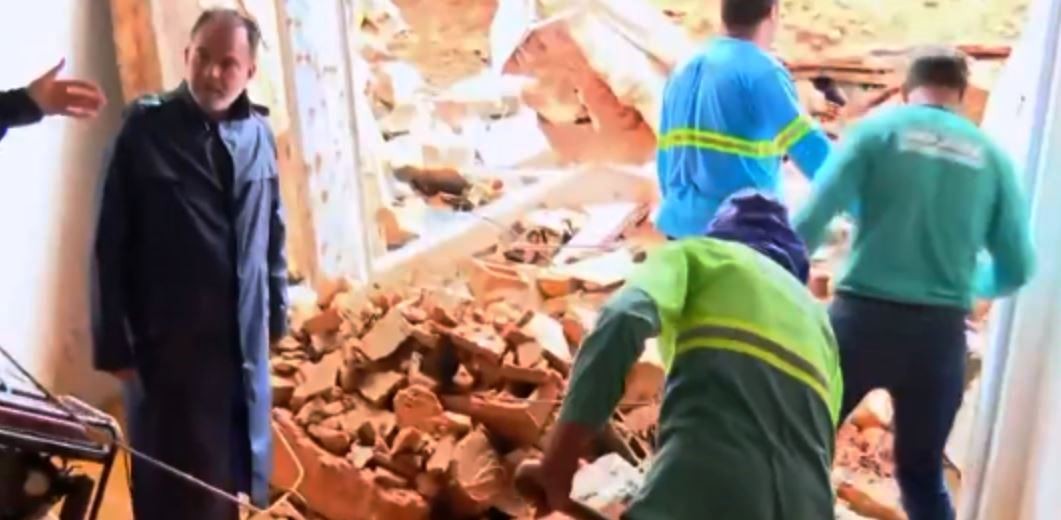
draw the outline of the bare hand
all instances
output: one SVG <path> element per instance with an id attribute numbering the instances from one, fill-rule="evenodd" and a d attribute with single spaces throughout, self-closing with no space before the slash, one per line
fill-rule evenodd
<path id="1" fill-rule="evenodd" d="M 535 517 L 545 516 L 555 511 L 564 512 L 572 509 L 572 500 L 570 499 L 571 485 L 570 479 L 563 479 L 562 475 L 552 474 L 547 474 L 547 470 L 541 465 L 541 461 L 529 460 L 520 464 L 515 473 L 515 484 L 518 491 L 534 508 Z"/>
<path id="2" fill-rule="evenodd" d="M 58 115 L 69 116 L 82 119 L 94 117 L 107 102 L 98 85 L 89 81 L 72 79 L 68 80 L 59 80 L 55 78 L 65 64 L 65 58 L 53 68 L 27 86 L 29 95 L 45 115 Z"/>
<path id="3" fill-rule="evenodd" d="M 113 376 L 122 382 L 128 382 L 132 381 L 137 377 L 137 373 L 135 369 L 130 368 L 128 369 L 124 369 L 111 372 L 112 377 Z"/>

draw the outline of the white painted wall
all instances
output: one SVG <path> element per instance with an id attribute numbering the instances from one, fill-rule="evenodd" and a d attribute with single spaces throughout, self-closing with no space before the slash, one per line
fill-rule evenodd
<path id="1" fill-rule="evenodd" d="M 962 519 L 985 519 L 1044 520 L 1057 518 L 1061 505 L 1061 450 L 1057 441 L 1061 435 L 1061 263 L 1061 203 L 1061 67 L 1058 32 L 1061 21 L 1061 0 L 1035 0 L 1024 36 L 991 97 L 984 125 L 1014 157 L 1025 172 L 1025 187 L 1031 192 L 1032 204 L 1031 218 L 1037 251 L 1037 272 L 1031 283 L 996 313 L 994 340 L 987 358 L 982 400 L 979 404 L 973 449 L 982 455 L 970 472 L 968 486 L 975 491 L 964 498 Z"/>
<path id="2" fill-rule="evenodd" d="M 47 384 L 97 403 L 114 394 L 116 387 L 109 378 L 91 371 L 88 291 L 90 248 L 96 217 L 96 192 L 104 148 L 115 131 L 122 104 L 113 43 L 109 9 L 107 0 L 0 0 L 0 85 L 0 90 L 24 85 L 65 56 L 68 62 L 64 74 L 90 78 L 100 83 L 111 102 L 100 118 L 87 123 L 52 117 L 35 126 L 12 129 L 0 145 L 0 342 Z"/>

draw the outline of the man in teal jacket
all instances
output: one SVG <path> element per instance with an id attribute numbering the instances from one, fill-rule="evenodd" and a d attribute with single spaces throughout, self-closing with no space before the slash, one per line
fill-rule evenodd
<path id="1" fill-rule="evenodd" d="M 813 176 L 829 152 L 830 145 L 826 136 L 801 109 L 792 78 L 782 64 L 768 53 L 779 21 L 778 0 L 723 0 L 721 14 L 727 35 L 715 39 L 686 63 L 679 67 L 669 79 L 664 91 L 657 159 L 658 178 L 662 199 L 656 225 L 664 233 L 674 239 L 700 235 L 724 199 L 741 189 L 752 188 L 774 194 L 780 193 L 779 172 L 783 155 L 788 154 L 808 179 Z"/>
<path id="2" fill-rule="evenodd" d="M 809 265 L 802 242 L 788 224 L 787 211 L 778 201 L 756 192 L 738 192 L 724 205 L 705 236 L 672 241 L 653 252 L 628 280 L 626 287 L 607 303 L 595 327 L 580 348 L 557 423 L 551 435 L 538 476 L 550 508 L 570 512 L 571 481 L 583 449 L 608 420 L 622 396 L 625 376 L 642 353 L 647 338 L 656 336 L 668 377 L 660 414 L 659 447 L 644 485 L 623 517 L 632 520 L 668 519 L 817 520 L 832 518 L 834 501 L 829 474 L 842 389 L 836 347 L 825 311 L 804 287 Z"/>
<path id="3" fill-rule="evenodd" d="M 962 397 L 966 348 L 964 320 L 974 298 L 997 298 L 1011 293 L 1027 281 L 1032 271 L 1033 256 L 1025 205 L 1014 169 L 1006 155 L 972 122 L 958 114 L 969 74 L 965 57 L 958 51 L 934 46 L 915 53 L 902 91 L 908 104 L 872 115 L 849 130 L 842 144 L 820 171 L 809 201 L 793 222 L 811 251 L 820 244 L 826 225 L 838 212 L 857 204 L 856 231 L 848 264 L 838 281 L 838 295 L 829 312 L 839 344 L 846 391 L 840 416 L 844 418 L 871 388 L 887 388 L 894 399 L 897 473 L 903 504 L 911 520 L 954 518 L 942 475 L 943 450 Z M 990 255 L 990 261 L 977 261 L 984 248 Z"/>

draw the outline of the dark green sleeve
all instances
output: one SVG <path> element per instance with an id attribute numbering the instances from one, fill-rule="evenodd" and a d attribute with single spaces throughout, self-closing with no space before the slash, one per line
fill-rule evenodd
<path id="1" fill-rule="evenodd" d="M 999 153 L 997 159 L 999 166 L 999 186 L 986 243 L 987 249 L 990 254 L 990 260 L 979 262 L 973 288 L 979 298 L 998 298 L 1008 296 L 1026 283 L 1032 275 L 1035 261 L 1034 247 L 1029 225 L 1028 204 L 1020 187 L 1019 179 L 1012 163 L 1004 154 Z"/>
<path id="2" fill-rule="evenodd" d="M 576 423 L 595 429 L 602 427 L 613 413 L 624 392 L 626 374 L 643 353 L 645 340 L 658 335 L 660 329 L 659 310 L 650 296 L 642 290 L 627 286 L 617 294 L 605 305 L 594 329 L 584 341 L 575 361 L 560 414 L 559 421 Z"/>
<path id="3" fill-rule="evenodd" d="M 871 151 L 872 134 L 864 130 L 863 126 L 855 126 L 825 161 L 812 184 L 812 192 L 808 201 L 792 219 L 794 228 L 804 241 L 808 252 L 812 254 L 823 242 L 826 229 L 835 216 L 846 209 L 857 215 L 858 211 L 858 190 L 872 164 Z"/>

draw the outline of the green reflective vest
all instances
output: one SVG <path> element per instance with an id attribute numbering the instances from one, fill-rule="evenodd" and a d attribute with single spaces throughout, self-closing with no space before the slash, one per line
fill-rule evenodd
<path id="1" fill-rule="evenodd" d="M 697 348 L 706 348 L 726 350 L 755 358 L 805 385 L 823 400 L 836 427 L 842 395 L 842 383 L 836 343 L 825 309 L 796 278 L 765 256 L 742 244 L 708 238 L 691 238 L 668 243 L 652 253 L 633 273 L 627 283 L 648 293 L 659 307 L 661 331 L 658 343 L 662 359 L 668 371 L 680 353 Z"/>

